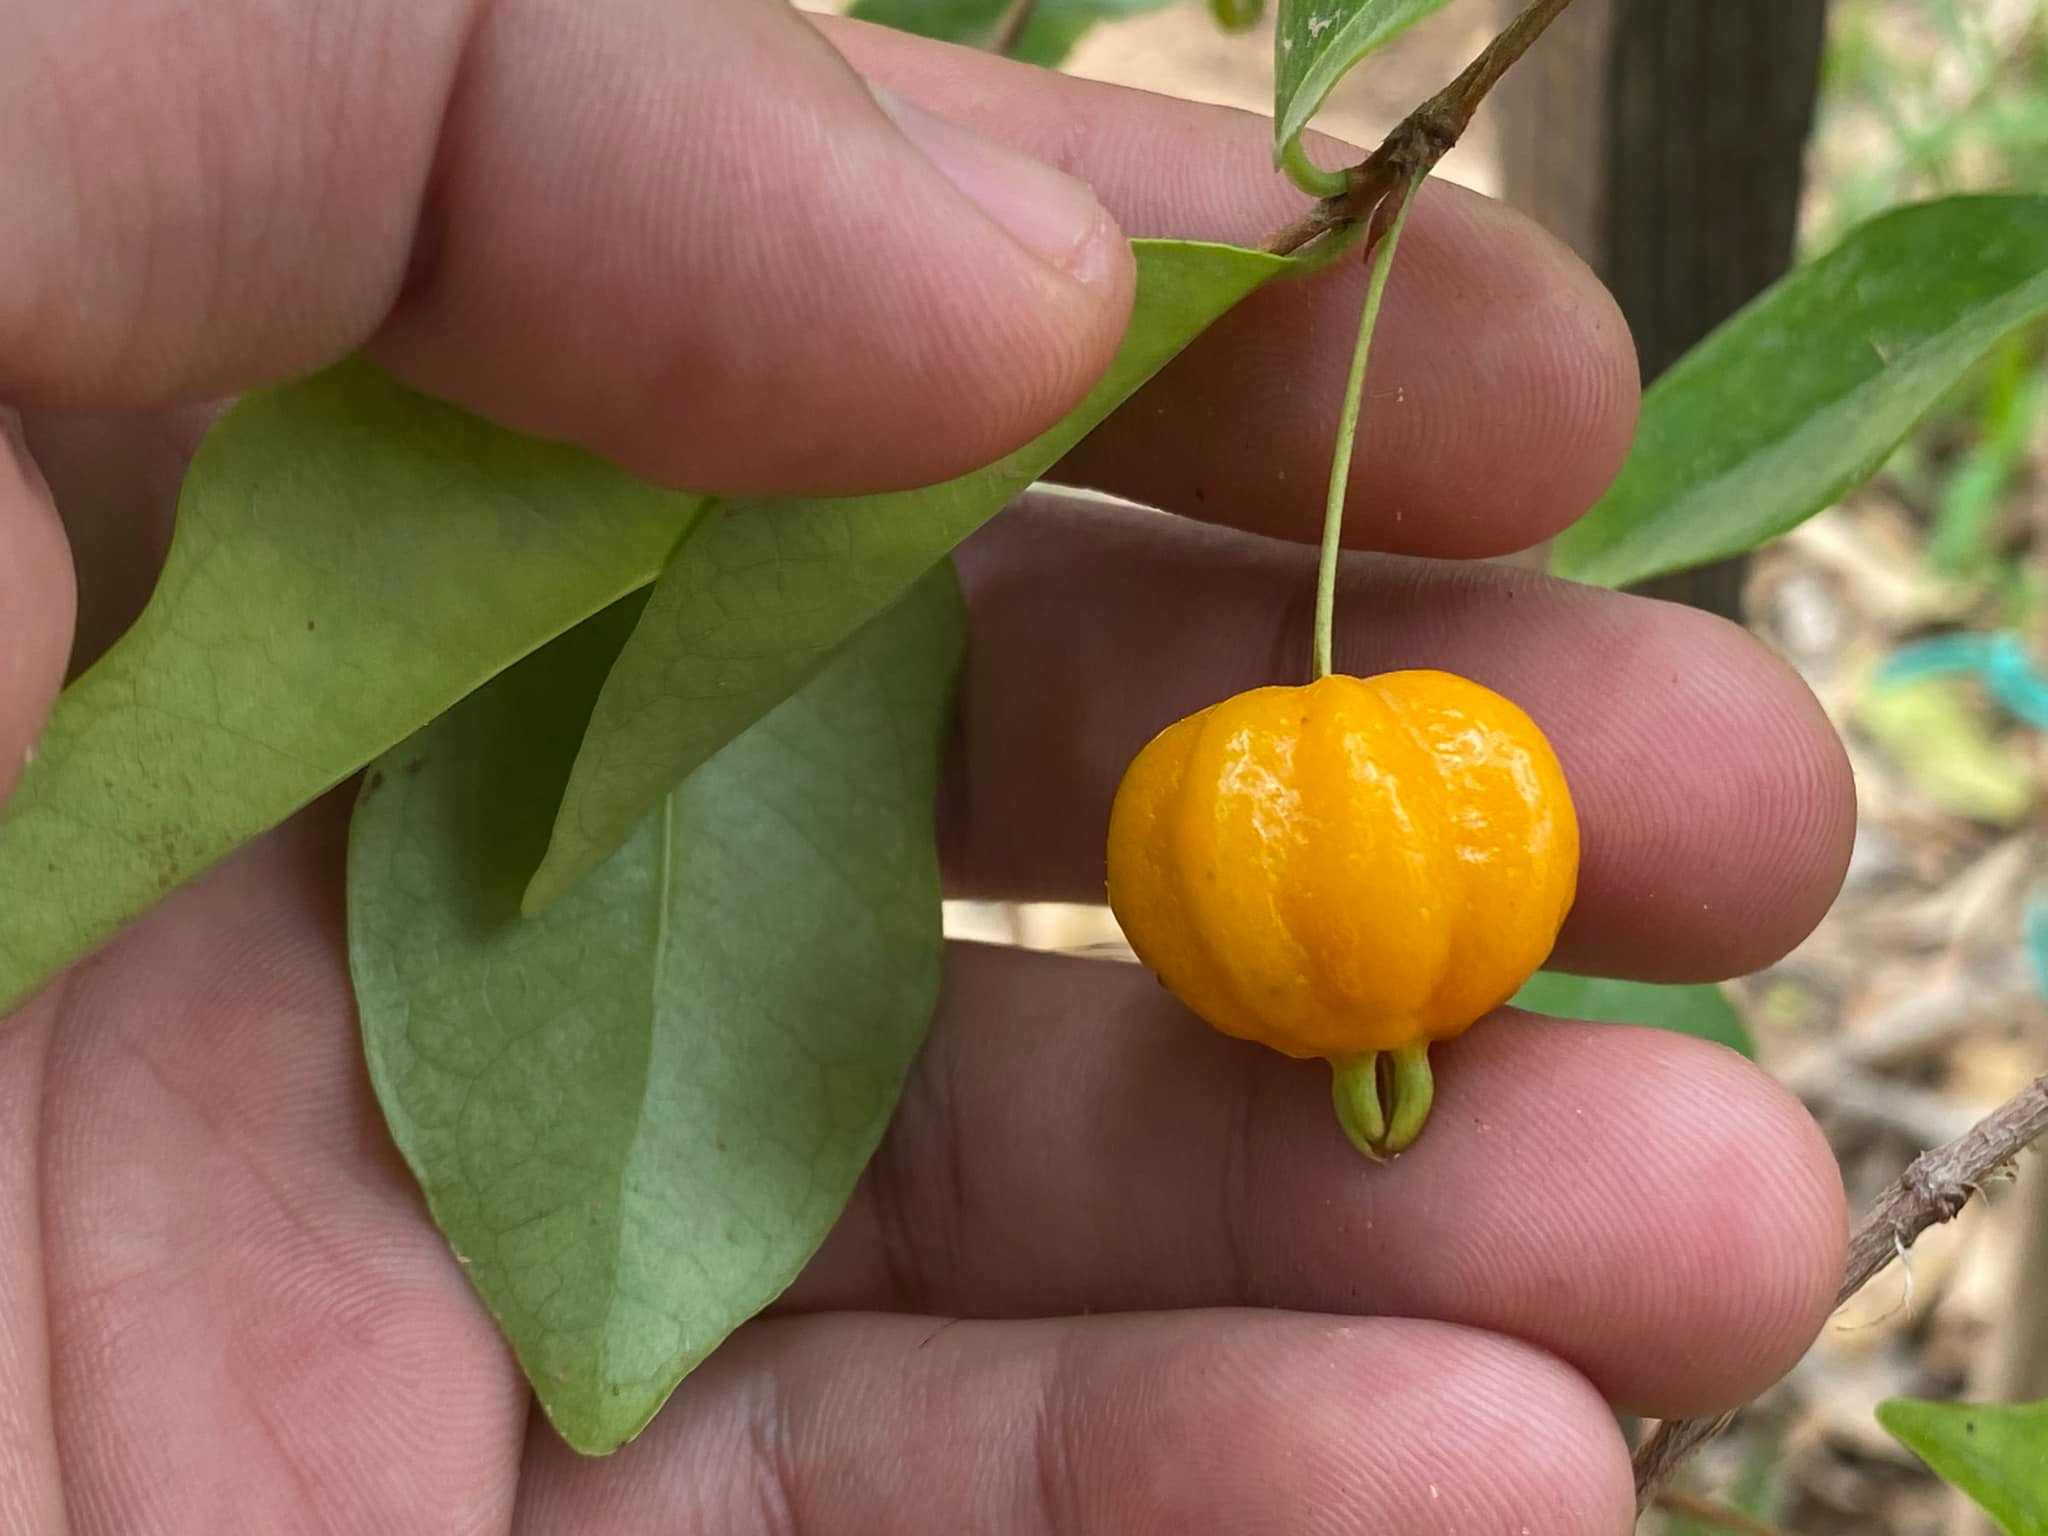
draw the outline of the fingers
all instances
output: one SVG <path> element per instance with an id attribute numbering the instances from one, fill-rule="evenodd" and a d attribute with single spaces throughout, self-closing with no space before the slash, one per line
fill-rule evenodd
<path id="1" fill-rule="evenodd" d="M 799 1310 L 888 1306 L 986 1317 L 1229 1305 L 1440 1319 L 1519 1338 L 1567 1361 L 1623 1407 L 1659 1416 L 1716 1412 L 1747 1399 L 1794 1364 L 1830 1309 L 1846 1241 L 1843 1188 L 1825 1141 L 1794 1099 L 1733 1053 L 1674 1035 L 1505 1014 L 1435 1052 L 1437 1103 L 1421 1142 L 1389 1166 L 1367 1164 L 1336 1127 L 1325 1065 L 1294 1061 L 1210 1033 L 1139 968 L 956 945 L 941 1016 L 885 1143 L 840 1228 L 784 1303 Z"/>
<path id="2" fill-rule="evenodd" d="M 60 1529 L 64 1521 L 62 1474 L 51 1416 L 43 1218 L 37 1173 L 51 1023 L 46 999 L 13 1016 L 0 1016 L 0 1529 L 34 1531 Z M 69 553 L 45 486 L 27 455 L 12 414 L 0 409 L 0 809 L 17 783 L 41 724 L 62 681 L 71 634 L 74 598 Z"/>
<path id="3" fill-rule="evenodd" d="M 641 1439 L 603 1462 L 576 1458 L 542 1428 L 533 1431 L 515 1529 L 521 1536 L 668 1531 L 805 1531 L 827 1536 L 886 1531 L 905 1536 L 1049 1536 L 1065 1532 L 1223 1536 L 1368 1531 L 1413 1536 L 1511 1536 L 1528 1531 L 1620 1536 L 1634 1526 L 1627 1455 L 1610 1415 L 1583 1382 L 1534 1352 L 1446 1327 L 1227 1312 L 1166 1317 L 971 1324 L 856 1315 L 753 1324 L 691 1376 Z"/>
<path id="4" fill-rule="evenodd" d="M 1519 213 L 1448 184 L 1430 184 L 1404 237 L 1374 347 L 1347 524 L 1348 543 L 1399 552 L 1453 556 L 1495 554 L 1532 545 L 1576 519 L 1605 490 L 1627 453 L 1640 392 L 1634 350 L 1616 303 L 1576 257 Z M 1366 279 L 1363 261 L 1350 260 L 1309 282 L 1278 284 L 1244 302 L 1072 455 L 1054 478 L 1270 534 L 1312 542 L 1320 526 L 1335 424 Z M 1042 73 L 845 22 L 828 34 L 858 67 L 894 90 L 1087 177 L 1129 233 L 1255 243 L 1299 214 L 1303 199 L 1271 166 L 1270 126 L 1262 119 Z M 1316 150 L 1320 163 L 1342 164 L 1343 150 L 1329 143 Z M 1417 101 L 1442 82 L 1415 81 Z"/>
<path id="5" fill-rule="evenodd" d="M 881 103 L 806 21 L 741 0 L 626 0 L 601 7 L 368 0 L 341 29 L 317 6 L 255 19 L 240 0 L 193 28 L 170 2 L 42 7 L 10 0 L 9 35 L 27 40 L 0 61 L 0 184 L 23 215 L 0 297 L 0 397 L 111 406 L 225 392 L 316 366 L 365 343 L 408 379 L 525 430 L 581 442 L 651 477 L 707 490 L 845 491 L 936 479 L 995 457 L 1063 412 L 1105 365 L 1128 312 L 1130 269 L 1116 231 L 1084 181 L 1137 231 L 1254 240 L 1300 207 L 1266 161 L 1264 125 L 1243 116 L 1078 82 L 868 28 L 835 26 L 829 37 L 891 90 Z M 1525 222 L 1484 201 L 1438 188 L 1415 222 L 1377 358 L 1354 537 L 1390 548 L 1465 555 L 1528 544 L 1577 514 L 1614 472 L 1634 415 L 1634 367 L 1614 308 L 1582 268 Z M 1299 536 L 1312 528 L 1362 273 L 1352 265 L 1313 284 L 1286 284 L 1249 305 L 1067 466 L 1070 475 L 1165 504 Z"/>
<path id="6" fill-rule="evenodd" d="M 42 1232 L 44 1217 L 38 1171 L 45 1074 L 51 1036 L 51 1009 L 39 1001 L 0 1019 L 0 1529 L 25 1533 L 65 1530 L 62 1466 L 52 1421 L 50 1358 Z"/>
<path id="7" fill-rule="evenodd" d="M 170 543 L 179 489 L 192 453 L 216 413 L 214 406 L 191 406 L 144 412 L 27 412 L 23 418 L 23 440 L 51 490 L 71 548 L 78 581 L 76 631 L 69 664 L 74 675 L 104 652 L 138 617 L 153 591 Z"/>
<path id="8" fill-rule="evenodd" d="M 963 473 L 1052 424 L 1108 364 L 1128 313 L 1133 273 L 1115 225 L 1083 185 L 901 101 L 883 104 L 792 9 L 744 0 L 632 0 L 570 8 L 530 0 L 493 6 L 473 42 L 444 134 L 422 259 L 378 346 L 380 354 L 428 386 L 528 430 L 575 437 L 634 469 L 704 491 L 914 484 Z"/>
<path id="9" fill-rule="evenodd" d="M 647 475 L 705 490 L 846 491 L 939 478 L 993 458 L 1061 413 L 1105 365 L 1127 312 L 1130 269 L 1089 181 L 1137 231 L 1254 239 L 1299 207 L 1266 163 L 1263 125 L 1241 116 L 1086 84 L 855 26 L 830 36 L 894 92 L 884 106 L 806 22 L 741 0 L 631 0 L 596 8 L 370 1 L 339 29 L 319 7 L 255 19 L 241 0 L 193 28 L 170 3 L 45 7 L 12 0 L 0 85 L 0 183 L 23 216 L 0 298 L 0 396 L 114 405 L 224 392 L 315 366 L 364 343 L 409 379 L 526 430 L 581 442 Z M 1586 274 L 1522 220 L 1445 189 L 1417 217 L 1378 357 L 1356 536 L 1387 547 L 1467 554 L 1528 544 L 1579 511 L 1614 471 L 1633 415 L 1633 367 L 1614 309 Z M 1068 466 L 1074 476 L 1185 509 L 1256 513 L 1255 526 L 1299 535 L 1311 528 L 1361 273 L 1349 270 L 1252 304 Z M 1015 143 L 1075 172 L 1068 179 L 997 144 Z"/>
<path id="10" fill-rule="evenodd" d="M 63 680 L 72 635 L 75 597 L 69 551 L 45 484 L 28 457 L 14 420 L 0 409 L 0 804 L 4 804 L 26 764 L 36 735 Z"/>
<path id="11" fill-rule="evenodd" d="M 519 428 L 583 443 L 646 475 L 707 491 L 864 489 L 942 478 L 988 461 L 1056 419 L 1102 371 L 1120 335 L 1130 302 L 1130 258 L 1112 221 L 1081 183 L 901 103 L 883 103 L 793 11 L 743 0 L 622 0 L 602 6 L 369 0 L 345 10 L 233 0 L 196 23 L 182 4 L 5 2 L 0 78 L 0 174 L 16 237 L 0 288 L 0 398 L 106 406 L 218 393 L 310 368 L 365 343 L 410 380 Z"/>
<path id="12" fill-rule="evenodd" d="M 297 1530 L 318 1512 L 333 1529 L 384 1532 L 503 1528 L 528 1400 L 510 1356 L 427 1214 L 377 1115 L 364 1074 L 340 935 L 345 806 L 329 800 L 179 894 L 0 1029 L 40 1026 L 53 1040 L 39 1085 L 38 1192 L 50 1349 L 47 1380 L 72 1528 L 91 1531 Z"/>
<path id="13" fill-rule="evenodd" d="M 1560 583 L 1506 569 L 1363 560 L 1347 564 L 1337 600 L 1337 663 L 1351 673 L 1429 666 L 1465 674 L 1504 693 L 1530 712 L 1561 754 L 1582 825 L 1579 899 L 1558 946 L 1560 965 L 1668 982 L 1740 975 L 1775 960 L 1808 932 L 1840 887 L 1853 828 L 1853 791 L 1843 752 L 1824 716 L 1798 679 L 1736 628 L 1681 608 Z M 1162 727 L 1242 688 L 1307 678 L 1314 555 L 1150 515 L 1037 498 L 1000 518 L 959 552 L 972 628 L 944 826 L 950 882 L 956 893 L 1101 901 L 1104 833 L 1114 788 L 1133 755 Z"/>

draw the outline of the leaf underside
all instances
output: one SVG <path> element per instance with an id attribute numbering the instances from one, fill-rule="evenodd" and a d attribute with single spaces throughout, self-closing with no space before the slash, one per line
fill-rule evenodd
<path id="1" fill-rule="evenodd" d="M 368 364 L 352 361 L 313 378 L 248 396 L 214 424 L 187 473 L 170 560 L 148 609 L 127 636 L 63 694 L 0 827 L 0 1014 L 166 894 L 341 781 L 511 664 L 656 576 L 703 512 L 702 498 L 650 487 L 579 451 L 526 439 L 405 388 Z M 713 726 L 689 732 L 690 751 L 659 765 L 647 793 L 601 815 L 577 865 L 586 869 L 621 839 L 672 783 L 816 673 L 833 650 L 1241 296 L 1291 264 L 1267 255 L 1196 243 L 1136 242 L 1141 288 L 1133 324 L 1111 374 L 1069 421 L 1002 466 L 913 497 L 762 508 L 787 517 L 794 583 L 841 578 L 862 596 L 832 622 L 790 626 L 796 661 L 763 662 Z M 732 624 L 709 627 L 707 665 L 726 678 L 717 643 L 776 633 L 789 612 L 742 571 L 703 582 L 708 600 L 741 602 Z M 887 560 L 862 536 L 832 548 L 805 541 L 872 513 Z M 748 559 L 757 530 L 732 529 L 707 545 L 705 577 L 733 553 Z"/>
<path id="2" fill-rule="evenodd" d="M 1917 421 L 1978 361 L 2015 330 L 2048 312 L 2048 197 L 1984 196 L 1945 199 L 1892 212 L 1859 228 L 1831 253 L 1788 275 L 1689 353 L 1647 391 L 1637 441 L 1618 481 L 1601 502 L 1554 544 L 1553 570 L 1572 580 L 1617 587 L 1731 556 L 1790 530 L 1874 474 Z"/>
<path id="3" fill-rule="evenodd" d="M 354 361 L 302 382 L 250 395 L 214 424 L 187 472 L 170 557 L 148 608 L 124 638 L 62 694 L 0 822 L 0 1014 L 159 899 L 339 782 L 508 664 L 654 577 L 699 510 L 701 498 L 648 487 L 576 450 L 525 439 L 406 389 L 367 364 Z"/>
<path id="4" fill-rule="evenodd" d="M 796 694 L 710 759 L 639 824 L 622 847 L 538 919 L 519 917 L 519 894 L 543 842 L 594 691 L 630 629 L 635 599 L 611 609 L 512 669 L 382 759 L 366 780 L 350 836 L 348 921 L 352 967 L 374 1090 L 436 1218 L 513 1347 L 553 1425 L 579 1451 L 608 1452 L 640 1430 L 691 1366 L 784 1289 L 829 1230 L 880 1136 L 936 1001 L 942 943 L 932 803 L 964 628 L 950 563 L 941 563 Z"/>
<path id="5" fill-rule="evenodd" d="M 659 580 L 635 632 L 605 683 L 565 794 L 552 839 L 526 898 L 527 911 L 541 911 L 616 846 L 668 789 L 817 671 L 844 640 L 899 597 L 916 578 L 1035 480 L 1208 325 L 1290 263 L 1276 257 L 1229 247 L 1176 242 L 1135 242 L 1140 284 L 1133 317 L 1118 357 L 1087 399 L 1054 428 L 999 463 L 936 487 L 858 498 L 726 501 L 705 518 L 682 555 Z"/>

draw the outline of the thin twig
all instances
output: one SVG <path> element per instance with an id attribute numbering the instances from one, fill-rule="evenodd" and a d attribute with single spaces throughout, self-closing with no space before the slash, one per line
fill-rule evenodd
<path id="1" fill-rule="evenodd" d="M 1013 53 L 1035 14 L 1037 0 L 1010 0 L 995 22 L 983 46 L 986 51 L 1006 57 Z"/>
<path id="2" fill-rule="evenodd" d="M 1835 1301 L 1838 1309 L 1932 1225 L 1954 1219 L 1987 1180 L 2048 1131 L 2048 1076 L 2043 1076 L 1954 1141 L 1921 1154 L 1875 1204 L 1852 1233 L 1845 1274 Z M 1735 1416 L 1733 1412 L 1716 1418 L 1671 1420 L 1661 1423 L 1635 1454 L 1635 1475 L 1639 1511 L 1650 1506 L 1675 1470 L 1700 1446 L 1724 1430 Z"/>
<path id="3" fill-rule="evenodd" d="M 1572 0 L 1533 0 L 1451 83 L 1407 116 L 1366 160 L 1347 170 L 1347 190 L 1316 204 L 1306 215 L 1270 236 L 1263 248 L 1277 254 L 1290 255 L 1319 237 L 1370 217 L 1389 196 L 1418 176 L 1427 175 L 1462 136 L 1482 102 L 1505 73 L 1568 6 Z"/>
<path id="4" fill-rule="evenodd" d="M 1681 1490 L 1668 1489 L 1656 1495 L 1655 1504 L 1659 1510 L 1741 1536 L 1796 1536 L 1784 1528 L 1756 1519 L 1720 1502 Z"/>

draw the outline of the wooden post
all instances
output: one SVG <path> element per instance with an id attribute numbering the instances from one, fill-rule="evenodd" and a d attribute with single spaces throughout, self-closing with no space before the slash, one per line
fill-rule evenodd
<path id="1" fill-rule="evenodd" d="M 1613 290 L 1634 333 L 1646 383 L 1786 270 L 1792 260 L 1825 25 L 1825 0 L 1579 0 L 1500 87 L 1505 195 L 1576 248 Z M 1733 561 L 1657 581 L 1643 589 L 1733 617 L 1739 616 L 1744 562 Z"/>

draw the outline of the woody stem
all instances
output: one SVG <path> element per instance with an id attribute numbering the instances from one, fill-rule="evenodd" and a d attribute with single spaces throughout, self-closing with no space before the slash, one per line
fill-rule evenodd
<path id="1" fill-rule="evenodd" d="M 1570 0 L 1533 0 L 1455 80 L 1408 115 L 1365 160 L 1343 172 L 1345 186 L 1266 239 L 1262 248 L 1283 256 L 1326 241 L 1330 234 L 1361 223 L 1413 174 L 1428 172 L 1456 143 L 1495 84 L 1570 4 Z M 1283 166 L 1287 163 L 1287 148 L 1283 146 Z M 1314 188 L 1296 178 L 1306 191 Z"/>

